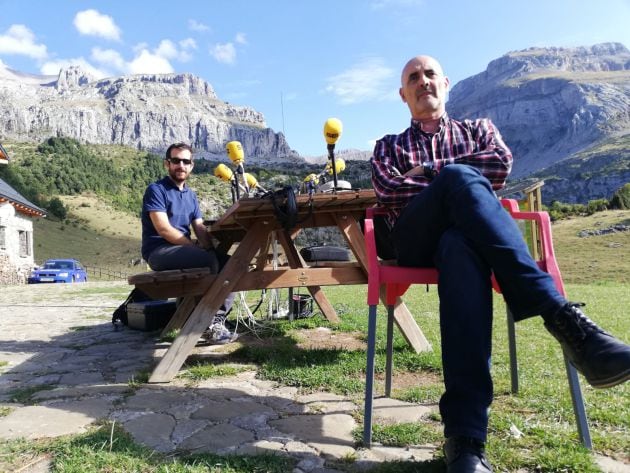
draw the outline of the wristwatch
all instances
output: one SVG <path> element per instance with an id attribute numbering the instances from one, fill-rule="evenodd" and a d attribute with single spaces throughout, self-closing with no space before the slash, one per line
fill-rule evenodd
<path id="1" fill-rule="evenodd" d="M 423 169 L 423 176 L 429 179 L 433 179 L 437 174 L 437 172 L 434 168 L 434 162 L 432 161 L 426 161 L 421 164 Z"/>

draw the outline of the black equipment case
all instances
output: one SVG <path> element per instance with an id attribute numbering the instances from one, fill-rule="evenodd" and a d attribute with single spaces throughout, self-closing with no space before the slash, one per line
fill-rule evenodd
<path id="1" fill-rule="evenodd" d="M 347 248 L 332 246 L 313 246 L 300 249 L 300 253 L 306 262 L 327 261 L 350 261 L 350 256 L 349 251 Z"/>
<path id="2" fill-rule="evenodd" d="M 128 304 L 127 309 L 128 326 L 131 328 L 144 331 L 152 331 L 164 328 L 168 324 L 176 309 L 176 302 L 167 300 L 151 300 L 142 302 L 133 302 Z"/>

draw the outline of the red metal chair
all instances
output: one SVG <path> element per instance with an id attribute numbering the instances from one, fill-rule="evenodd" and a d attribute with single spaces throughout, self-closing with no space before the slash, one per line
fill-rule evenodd
<path id="1" fill-rule="evenodd" d="M 393 332 L 393 311 L 396 300 L 404 294 L 412 284 L 438 284 L 438 272 L 436 268 L 422 268 L 400 267 L 380 260 L 377 255 L 374 227 L 374 216 L 387 215 L 387 209 L 380 207 L 367 208 L 364 233 L 368 261 L 368 303 L 369 307 L 368 336 L 363 443 L 368 449 L 371 445 L 372 435 L 372 416 L 377 307 L 379 303 L 381 288 L 385 288 L 385 297 L 388 310 L 387 330 L 385 394 L 388 398 L 391 394 L 392 374 Z M 565 290 L 553 249 L 550 220 L 547 212 L 528 212 L 520 211 L 515 200 L 503 199 L 502 204 L 514 219 L 535 222 L 538 227 L 541 257 L 536 261 L 540 268 L 551 275 L 560 293 L 565 296 Z M 588 449 L 592 448 L 590 433 L 577 372 L 565 356 L 565 363 L 579 436 L 582 443 Z M 512 394 L 518 392 L 518 375 L 514 321 L 508 307 L 507 315 Z M 493 276 L 493 287 L 498 293 L 500 290 Z"/>

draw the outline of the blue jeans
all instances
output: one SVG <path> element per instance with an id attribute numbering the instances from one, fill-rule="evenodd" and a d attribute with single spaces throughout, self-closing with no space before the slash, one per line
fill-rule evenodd
<path id="1" fill-rule="evenodd" d="M 476 169 L 466 165 L 452 165 L 444 168 L 429 186 L 411 200 L 403 210 L 393 229 L 392 236 L 399 264 L 405 266 L 435 266 L 439 271 L 440 325 L 445 391 L 440 401 L 440 409 L 446 437 L 461 435 L 486 440 L 489 408 L 494 394 L 490 370 L 492 317 L 492 291 L 490 276 L 493 271 L 506 302 L 516 320 L 555 311 L 566 302 L 557 290 L 552 278 L 540 269 L 533 260 L 517 224 L 503 208 L 493 192 L 489 181 Z"/>
<path id="2" fill-rule="evenodd" d="M 199 247 L 193 246 L 174 245 L 167 243 L 154 249 L 149 256 L 148 261 L 149 266 L 155 271 L 194 268 L 209 267 L 212 274 L 217 274 L 223 267 L 229 258 L 227 255 L 211 250 L 205 250 Z M 217 315 L 223 316 L 231 310 L 235 295 L 234 293 L 230 293 L 227 297 L 222 305 L 217 312 Z"/>

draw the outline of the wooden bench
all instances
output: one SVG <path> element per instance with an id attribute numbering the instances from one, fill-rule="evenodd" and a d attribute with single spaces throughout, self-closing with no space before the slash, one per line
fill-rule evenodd
<path id="1" fill-rule="evenodd" d="M 154 299 L 183 298 L 171 320 L 162 332 L 162 336 L 172 330 L 181 328 L 194 308 L 198 299 L 207 291 L 218 276 L 210 273 L 209 268 L 190 268 L 178 270 L 152 271 L 133 275 L 128 278 L 128 283 L 134 286 Z M 279 288 L 306 287 L 332 284 L 326 280 L 349 281 L 354 284 L 366 284 L 366 279 L 365 275 L 358 262 L 318 262 L 310 267 L 309 275 L 304 274 L 303 268 L 273 270 L 269 269 L 245 273 L 236 284 L 234 290 L 238 291 L 248 288 L 255 287 Z M 328 320 L 335 322 L 340 321 L 336 318 Z M 324 302 L 316 299 L 318 305 Z"/>
<path id="2" fill-rule="evenodd" d="M 128 282 L 154 299 L 165 299 L 173 297 L 183 298 L 179 303 L 175 313 L 161 333 L 162 337 L 172 330 L 181 328 L 196 305 L 197 297 L 203 295 L 206 290 L 215 279 L 215 275 L 211 274 L 208 267 L 176 270 L 154 271 L 133 275 L 128 278 Z"/>

